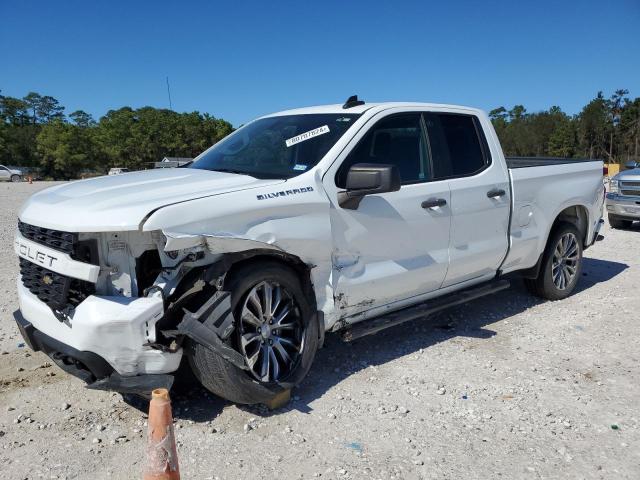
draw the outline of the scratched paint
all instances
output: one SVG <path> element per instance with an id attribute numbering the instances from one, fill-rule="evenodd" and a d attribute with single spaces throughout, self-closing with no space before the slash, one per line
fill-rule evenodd
<path id="1" fill-rule="evenodd" d="M 149 473 L 166 473 L 178 471 L 178 463 L 173 425 L 169 424 L 167 427 L 165 436 L 159 441 L 154 440 L 154 436 L 155 430 L 150 430 L 148 434 L 147 459 L 145 471 Z"/>

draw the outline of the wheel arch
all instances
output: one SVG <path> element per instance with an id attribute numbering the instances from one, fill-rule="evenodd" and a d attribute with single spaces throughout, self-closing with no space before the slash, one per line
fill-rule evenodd
<path id="1" fill-rule="evenodd" d="M 198 272 L 194 273 L 188 283 L 194 285 L 200 280 L 217 290 L 211 300 L 211 308 L 207 302 L 195 313 L 186 312 L 188 323 L 182 322 L 177 327 L 177 333 L 186 336 L 189 348 L 188 359 L 196 377 L 205 387 L 214 393 L 238 403 L 267 403 L 296 385 L 304 378 L 309 370 L 317 349 L 321 347 L 324 338 L 323 317 L 314 315 L 315 303 L 310 273 L 312 268 L 293 255 L 271 250 L 256 249 L 225 254 L 212 264 L 200 267 Z M 310 310 L 308 319 L 310 327 L 304 333 L 307 347 L 301 354 L 298 365 L 288 377 L 271 384 L 263 384 L 256 382 L 255 378 L 243 371 L 248 368 L 246 362 L 236 348 L 226 342 L 233 330 L 224 335 L 219 335 L 218 318 L 228 320 L 233 311 L 231 285 L 234 273 L 242 271 L 251 276 L 253 271 L 246 268 L 261 265 L 277 265 L 287 267 L 299 281 L 304 295 L 310 295 L 310 302 L 304 309 Z M 214 323 L 200 322 L 200 318 L 211 314 L 217 315 Z M 242 281 L 245 277 L 239 276 L 235 279 Z M 250 286 L 253 282 L 244 282 Z M 218 312 L 223 314 L 218 317 Z"/>
<path id="2" fill-rule="evenodd" d="M 230 277 L 242 267 L 252 264 L 257 264 L 265 262 L 277 263 L 292 269 L 300 280 L 304 293 L 313 309 L 317 311 L 317 301 L 312 278 L 311 271 L 314 266 L 306 264 L 299 257 L 279 250 L 258 248 L 240 252 L 226 253 L 222 255 L 212 263 L 194 268 L 185 275 L 176 286 L 173 294 L 166 299 L 171 310 L 177 310 L 177 314 L 181 315 L 181 308 L 185 297 L 192 296 L 191 290 L 200 282 L 207 286 L 222 290 Z"/>
<path id="3" fill-rule="evenodd" d="M 307 298 L 310 306 L 316 314 L 319 330 L 323 341 L 325 328 L 323 312 L 318 307 L 311 272 L 313 265 L 309 265 L 294 255 L 276 250 L 259 248 L 240 252 L 226 253 L 222 255 L 212 263 L 194 268 L 187 272 L 180 280 L 171 294 L 165 298 L 165 316 L 155 325 L 158 331 L 175 329 L 183 318 L 185 308 L 192 310 L 196 309 L 217 291 L 224 291 L 227 281 L 234 273 L 247 265 L 265 263 L 276 263 L 290 268 L 300 280 L 303 292 Z"/>
<path id="4" fill-rule="evenodd" d="M 293 270 L 300 280 L 303 287 L 303 290 L 313 308 L 317 310 L 317 305 L 315 293 L 311 276 L 311 271 L 313 267 L 305 263 L 298 257 L 288 253 L 275 250 L 265 249 L 256 249 L 232 254 L 225 254 L 222 261 L 225 262 L 226 271 L 224 272 L 225 280 L 233 275 L 241 268 L 247 265 L 265 263 L 278 263 Z"/>
<path id="5" fill-rule="evenodd" d="M 577 228 L 580 233 L 584 248 L 588 243 L 589 219 L 588 209 L 585 205 L 577 204 L 565 208 L 558 213 L 550 228 L 546 238 L 545 245 L 546 246 L 552 231 L 556 228 L 559 223 L 564 222 L 571 223 Z"/>
<path id="6" fill-rule="evenodd" d="M 588 242 L 589 220 L 588 208 L 584 205 L 580 204 L 575 204 L 564 208 L 557 213 L 546 234 L 542 250 L 535 265 L 521 272 L 521 277 L 529 279 L 536 278 L 540 271 L 545 251 L 552 233 L 563 222 L 574 224 L 580 233 L 584 248 Z"/>

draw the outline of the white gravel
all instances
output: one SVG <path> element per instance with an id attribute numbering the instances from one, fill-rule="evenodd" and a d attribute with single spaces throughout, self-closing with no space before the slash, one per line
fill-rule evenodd
<path id="1" fill-rule="evenodd" d="M 529 296 L 517 281 L 508 291 L 451 310 L 433 318 L 346 345 L 330 334 L 308 377 L 287 408 L 274 412 L 231 405 L 198 389 L 173 396 L 180 466 L 183 479 L 321 478 L 326 479 L 514 479 L 640 479 L 640 344 L 638 335 L 640 272 L 640 228 L 622 232 L 604 227 L 605 240 L 588 251 L 579 292 L 559 303 L 541 302 Z M 145 414 L 124 401 L 118 394 L 85 390 L 80 381 L 53 367 L 46 356 L 25 349 L 13 321 L 17 264 L 11 248 L 19 206 L 32 193 L 48 184 L 0 184 L 0 423 L 0 477 L 8 479 L 141 478 L 146 432 Z"/>

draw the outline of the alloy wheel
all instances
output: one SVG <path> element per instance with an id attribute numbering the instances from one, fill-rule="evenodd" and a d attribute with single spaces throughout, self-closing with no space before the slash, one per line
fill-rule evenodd
<path id="1" fill-rule="evenodd" d="M 285 379 L 294 369 L 303 348 L 303 324 L 300 310 L 293 297 L 282 285 L 272 281 L 263 281 L 254 286 L 245 297 L 242 307 L 239 325 L 239 331 L 240 349 L 253 376 L 259 381 L 269 383 Z"/>
<path id="2" fill-rule="evenodd" d="M 565 290 L 573 281 L 577 273 L 579 258 L 579 252 L 578 241 L 574 233 L 566 232 L 559 240 L 553 253 L 552 266 L 552 278 L 555 285 L 559 290 Z"/>

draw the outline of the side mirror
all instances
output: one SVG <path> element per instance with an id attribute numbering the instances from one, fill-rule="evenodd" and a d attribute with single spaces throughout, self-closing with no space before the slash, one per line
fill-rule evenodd
<path id="1" fill-rule="evenodd" d="M 347 209 L 357 209 L 363 197 L 367 195 L 396 191 L 400 190 L 401 180 L 399 172 L 395 165 L 375 164 L 358 163 L 351 166 L 348 172 L 346 182 L 346 190 L 338 193 L 338 202 L 341 207 Z"/>

